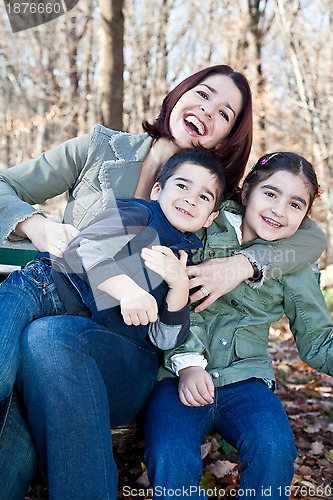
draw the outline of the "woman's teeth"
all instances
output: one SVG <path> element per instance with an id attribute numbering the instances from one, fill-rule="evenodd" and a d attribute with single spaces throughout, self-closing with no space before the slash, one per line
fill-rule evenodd
<path id="1" fill-rule="evenodd" d="M 190 127 L 191 128 L 200 135 L 204 135 L 205 131 L 205 127 L 204 126 L 197 117 L 193 115 L 190 115 L 186 117 L 185 116 L 184 120 Z"/>

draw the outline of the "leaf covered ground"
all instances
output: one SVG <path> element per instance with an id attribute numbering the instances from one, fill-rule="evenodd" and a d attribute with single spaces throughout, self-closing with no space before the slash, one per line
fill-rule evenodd
<path id="1" fill-rule="evenodd" d="M 287 412 L 295 438 L 298 454 L 295 464 L 295 473 L 289 499 L 328 500 L 333 498 L 333 377 L 316 372 L 303 363 L 298 355 L 294 340 L 285 320 L 271 328 L 268 350 L 274 362 L 277 385 L 277 393 Z M 241 469 L 241 465 L 237 452 L 216 434 L 210 434 L 202 445 L 202 451 L 204 470 L 201 486 L 206 490 L 210 497 L 220 500 L 236 499 Z M 129 443 L 119 445 L 114 449 L 119 475 L 119 487 L 118 500 L 138 500 L 152 497 L 143 463 L 144 442 L 141 435 Z M 40 484 L 34 484 L 27 493 L 27 499 L 47 499 L 47 488 Z M 41 483 L 40 478 L 36 477 L 36 483 Z M 267 490 L 266 497 L 270 496 Z"/>

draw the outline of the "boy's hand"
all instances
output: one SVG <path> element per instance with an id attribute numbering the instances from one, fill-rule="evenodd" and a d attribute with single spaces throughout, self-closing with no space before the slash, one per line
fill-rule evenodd
<path id="1" fill-rule="evenodd" d="M 214 399 L 214 385 L 210 376 L 206 370 L 198 366 L 190 366 L 179 371 L 179 381 L 178 390 L 180 401 L 187 406 L 202 406 L 213 403 Z"/>
<path id="2" fill-rule="evenodd" d="M 142 325 L 146 325 L 151 322 L 152 323 L 157 321 L 158 307 L 155 298 L 150 294 L 138 286 L 133 286 L 120 300 L 121 313 L 126 324 L 135 326 Z"/>
<path id="3" fill-rule="evenodd" d="M 142 248 L 141 256 L 144 260 L 145 265 L 150 269 L 160 275 L 167 283 L 170 288 L 175 288 L 181 283 L 188 285 L 189 280 L 186 272 L 187 254 L 184 250 L 179 250 L 180 257 L 179 260 L 170 248 L 163 246 L 156 245 L 151 248 Z"/>

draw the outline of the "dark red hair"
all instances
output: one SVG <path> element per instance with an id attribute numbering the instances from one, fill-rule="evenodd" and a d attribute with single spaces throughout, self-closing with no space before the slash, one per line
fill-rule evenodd
<path id="1" fill-rule="evenodd" d="M 183 94 L 199 84 L 202 81 L 212 74 L 218 74 L 225 75 L 231 78 L 241 93 L 242 97 L 242 109 L 232 129 L 221 145 L 214 149 L 214 154 L 222 161 L 226 173 L 228 193 L 231 193 L 238 185 L 244 173 L 252 145 L 252 128 L 253 124 L 252 117 L 252 97 L 250 87 L 245 76 L 238 72 L 234 72 L 232 68 L 226 65 L 215 65 L 202 70 L 188 77 L 179 84 L 164 98 L 160 112 L 155 122 L 151 123 L 147 121 L 143 122 L 143 128 L 152 138 L 156 140 L 161 137 L 165 137 L 174 140 L 169 127 L 169 120 L 172 109 Z"/>

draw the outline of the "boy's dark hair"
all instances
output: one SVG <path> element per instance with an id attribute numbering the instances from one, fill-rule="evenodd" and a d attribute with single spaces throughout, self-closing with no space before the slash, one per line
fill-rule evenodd
<path id="1" fill-rule="evenodd" d="M 191 148 L 187 148 L 177 153 L 170 157 L 157 176 L 156 180 L 160 185 L 162 189 L 167 181 L 182 164 L 189 162 L 207 169 L 216 179 L 217 187 L 216 198 L 213 211 L 219 210 L 220 206 L 226 195 L 226 189 L 225 170 L 220 160 L 211 152 L 207 150 Z"/>
<path id="2" fill-rule="evenodd" d="M 307 212 L 308 215 L 314 200 L 318 194 L 319 185 L 315 171 L 311 163 L 301 156 L 291 152 L 275 152 L 277 153 L 267 154 L 261 157 L 255 164 L 244 180 L 243 187 L 248 186 L 247 198 L 256 185 L 266 180 L 277 171 L 284 170 L 295 175 L 303 175 L 309 188 L 310 193 L 309 206 Z"/>

